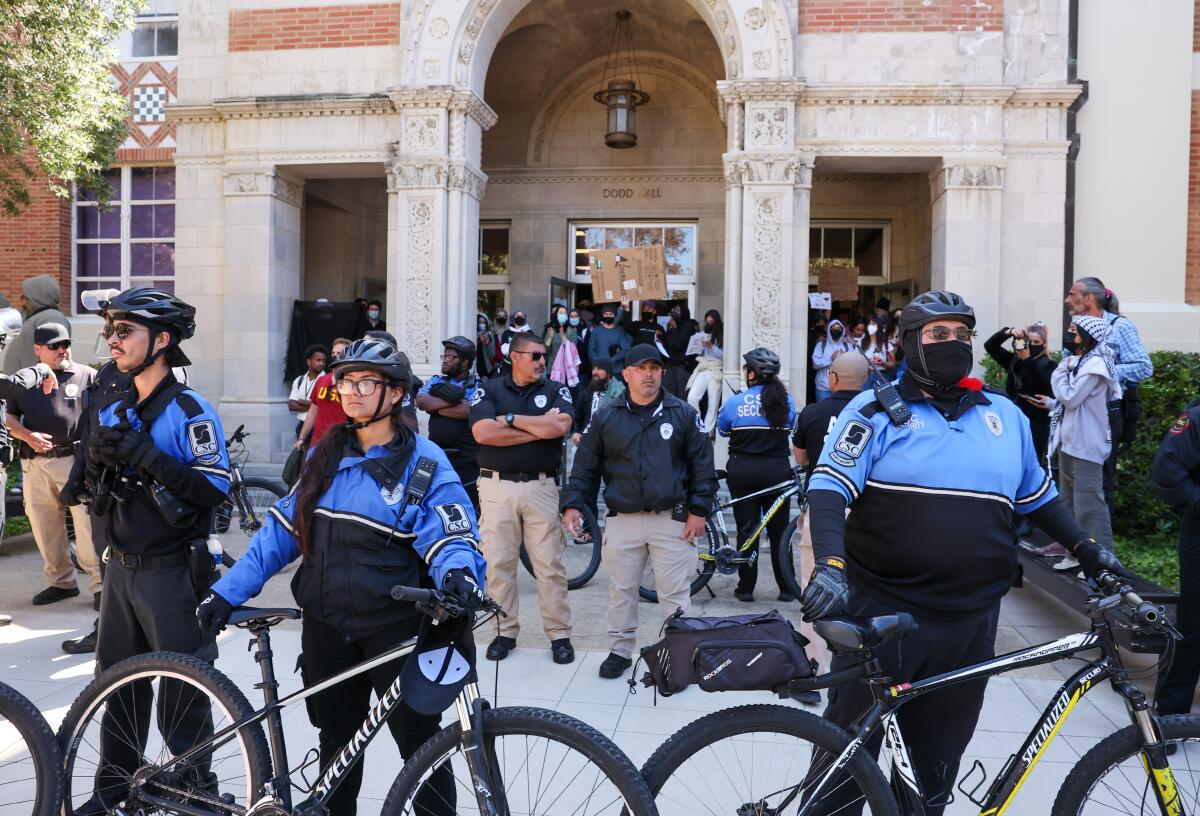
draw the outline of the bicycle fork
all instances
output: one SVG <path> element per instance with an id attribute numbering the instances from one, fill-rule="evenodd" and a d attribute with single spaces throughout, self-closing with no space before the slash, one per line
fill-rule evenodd
<path id="1" fill-rule="evenodd" d="M 1113 683 L 1118 692 L 1125 698 L 1132 718 L 1142 737 L 1141 761 L 1154 790 L 1161 814 L 1165 816 L 1184 816 L 1184 810 L 1169 763 L 1162 732 L 1155 717 L 1151 715 L 1145 694 L 1130 682 Z"/>
<path id="2" fill-rule="evenodd" d="M 469 682 L 455 700 L 461 729 L 460 744 L 471 775 L 473 791 L 482 816 L 507 816 L 509 812 L 502 785 L 498 786 L 494 783 L 500 779 L 499 768 L 495 755 L 494 741 L 485 741 L 482 718 L 487 703 L 479 696 L 477 685 Z"/>

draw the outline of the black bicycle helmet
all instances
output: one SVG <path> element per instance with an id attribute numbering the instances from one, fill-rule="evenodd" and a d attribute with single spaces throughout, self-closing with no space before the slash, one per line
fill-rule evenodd
<path id="1" fill-rule="evenodd" d="M 443 347 L 455 350 L 467 363 L 473 362 L 476 354 L 476 344 L 465 336 L 455 336 L 441 342 Z"/>
<path id="2" fill-rule="evenodd" d="M 336 379 L 347 373 L 358 371 L 372 371 L 380 373 L 392 383 L 399 384 L 407 392 L 411 389 L 412 375 L 410 362 L 406 355 L 390 344 L 378 339 L 364 338 L 353 342 L 329 368 Z"/>
<path id="3" fill-rule="evenodd" d="M 742 355 L 747 367 L 755 373 L 756 377 L 760 380 L 772 378 L 778 375 L 781 369 L 781 362 L 779 357 L 775 352 L 763 347 L 757 347 Z"/>
<path id="4" fill-rule="evenodd" d="M 192 338 L 195 331 L 195 308 L 169 293 L 149 287 L 134 287 L 121 292 L 110 300 L 100 301 L 99 306 L 101 315 L 109 320 L 127 320 L 143 324 L 152 324 L 171 330 L 178 335 L 179 340 Z"/>
<path id="5" fill-rule="evenodd" d="M 976 323 L 974 311 L 957 293 L 941 290 L 920 294 L 903 308 L 900 318 L 900 327 L 902 335 L 938 320 L 960 320 L 973 329 Z"/>

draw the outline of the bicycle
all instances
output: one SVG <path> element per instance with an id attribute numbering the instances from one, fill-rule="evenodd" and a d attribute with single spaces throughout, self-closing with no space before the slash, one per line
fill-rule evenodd
<path id="1" fill-rule="evenodd" d="M 64 816 L 71 816 L 101 782 L 107 800 L 119 800 L 120 813 L 147 812 L 194 816 L 317 816 L 346 774 L 400 703 L 400 677 L 381 695 L 350 742 L 309 782 L 304 772 L 318 760 L 315 747 L 295 769 L 288 766 L 282 712 L 318 692 L 414 651 L 416 637 L 328 679 L 279 698 L 270 642 L 271 626 L 301 617 L 297 609 L 239 607 L 228 622 L 249 631 L 260 673 L 264 706 L 255 711 L 239 689 L 211 665 L 188 655 L 160 652 L 134 657 L 115 665 L 93 680 L 71 707 L 59 732 L 66 776 Z M 656 816 L 649 790 L 635 767 L 610 740 L 582 722 L 556 712 L 528 707 L 491 708 L 472 681 L 457 696 L 454 721 L 429 739 L 404 764 L 384 800 L 383 814 L 413 814 L 415 800 L 422 815 L 456 809 L 453 801 L 425 782 L 444 768 L 482 816 L 505 816 L 509 813 L 624 814 Z M 396 586 L 390 591 L 394 600 L 415 602 L 421 612 L 440 622 L 465 613 L 452 598 L 433 590 Z M 196 705 L 208 705 L 211 724 L 192 745 L 170 744 L 183 718 L 194 715 Z M 137 769 L 109 768 L 98 778 L 100 739 L 137 753 Z M 132 695 L 154 690 L 158 705 L 157 719 L 144 704 L 141 715 L 125 703 Z M 141 749 L 132 735 L 162 741 Z M 479 626 L 501 611 L 492 603 Z M 293 788 L 307 796 L 293 805 Z"/>
<path id="2" fill-rule="evenodd" d="M 1052 816 L 1119 812 L 1172 814 L 1197 813 L 1200 783 L 1200 717 L 1181 715 L 1155 717 L 1143 692 L 1130 681 L 1117 648 L 1110 616 L 1120 615 L 1141 636 L 1169 640 L 1179 636 L 1157 607 L 1143 601 L 1122 578 L 1101 574 L 1084 608 L 1093 623 L 1089 630 L 915 682 L 893 685 L 872 658 L 872 649 L 889 640 L 903 637 L 913 626 L 911 615 L 897 614 L 866 619 L 834 618 L 816 621 L 815 628 L 835 652 L 857 655 L 857 665 L 813 678 L 792 681 L 774 690 L 781 696 L 859 679 L 870 685 L 875 701 L 848 731 L 803 710 L 776 705 L 743 706 L 720 711 L 693 722 L 666 741 L 644 765 L 643 772 L 664 816 L 696 810 L 745 816 L 788 813 L 798 816 L 828 812 L 848 813 L 847 800 L 877 816 L 921 816 L 929 805 L 946 805 L 955 799 L 952 789 L 928 797 L 913 767 L 896 713 L 907 701 L 955 683 L 978 680 L 1017 669 L 1069 659 L 1081 652 L 1098 649 L 1101 653 L 1062 684 L 1025 740 L 981 796 L 987 773 L 977 760 L 956 786 L 986 816 L 1003 815 L 1079 699 L 1105 681 L 1124 699 L 1132 724 L 1106 737 L 1083 756 L 1066 777 L 1053 806 Z M 889 782 L 863 745 L 881 732 L 891 771 Z M 1192 804 L 1186 811 L 1181 800 L 1186 781 Z"/>
<path id="3" fill-rule="evenodd" d="M 54 734 L 37 708 L 26 698 L 10 686 L 0 682 L 0 788 L 0 801 L 6 802 L 5 813 L 27 813 L 31 816 L 51 816 L 58 813 L 60 807 L 63 775 L 61 756 Z"/>
<path id="4" fill-rule="evenodd" d="M 263 526 L 267 510 L 286 494 L 284 487 L 269 479 L 243 476 L 242 468 L 249 455 L 243 440 L 248 436 L 242 424 L 237 428 L 226 442 L 230 464 L 230 479 L 229 498 L 214 511 L 211 530 L 218 535 L 227 533 L 236 514 L 238 527 L 247 537 L 251 537 Z"/>
<path id="5" fill-rule="evenodd" d="M 734 574 L 743 566 L 755 563 L 760 556 L 755 545 L 763 539 L 768 525 L 779 511 L 788 506 L 793 496 L 797 497 L 801 513 L 792 519 L 784 532 L 779 557 L 787 589 L 794 597 L 800 597 L 803 592 L 796 579 L 793 558 L 792 542 L 806 511 L 806 495 L 804 483 L 805 468 L 793 468 L 792 479 L 723 503 L 715 499 L 712 510 L 706 521 L 704 538 L 697 540 L 697 568 L 691 582 L 690 594 L 694 595 L 707 585 L 715 573 Z M 747 537 L 741 545 L 731 543 L 724 515 L 725 511 L 740 503 L 777 492 L 781 493 Z M 647 566 L 646 574 L 639 589 L 639 597 L 656 604 L 659 596 L 653 587 L 651 569 Z M 725 470 L 717 470 L 718 481 L 727 477 Z"/>
<path id="6" fill-rule="evenodd" d="M 582 510 L 583 522 L 577 535 L 562 524 L 563 546 L 562 558 L 567 578 L 567 590 L 575 590 L 585 585 L 594 577 L 600 566 L 603 531 L 595 514 L 588 510 Z M 567 442 L 568 437 L 564 436 L 562 447 L 562 457 L 557 480 L 560 491 L 565 491 L 569 480 Z M 536 573 L 523 543 L 518 553 L 521 563 L 528 573 L 536 579 Z"/>

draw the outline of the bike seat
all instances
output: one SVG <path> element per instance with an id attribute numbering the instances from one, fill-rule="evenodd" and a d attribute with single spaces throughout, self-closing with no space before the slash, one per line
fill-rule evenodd
<path id="1" fill-rule="evenodd" d="M 896 613 L 888 615 L 866 618 L 843 616 L 826 618 L 815 621 L 813 625 L 815 632 L 826 641 L 834 652 L 848 653 L 865 651 L 876 647 L 889 640 L 901 638 L 916 627 L 913 617 L 906 613 Z"/>
<path id="2" fill-rule="evenodd" d="M 292 608 L 258 608 L 241 606 L 235 609 L 230 615 L 227 623 L 234 626 L 246 624 L 255 621 L 268 621 L 268 626 L 279 620 L 286 619 L 296 620 L 302 616 L 300 610 Z"/>

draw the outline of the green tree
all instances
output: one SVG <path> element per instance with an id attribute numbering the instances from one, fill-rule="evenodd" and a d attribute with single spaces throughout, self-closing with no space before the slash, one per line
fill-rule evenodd
<path id="1" fill-rule="evenodd" d="M 30 202 L 29 189 L 39 170 L 49 178 L 53 193 L 69 197 L 72 183 L 106 201 L 111 191 L 100 173 L 115 160 L 117 148 L 125 138 L 129 103 L 115 88 L 108 69 L 117 57 L 113 45 L 119 33 L 129 28 L 142 0 L 0 0 L 0 210 L 7 215 L 16 215 Z"/>

